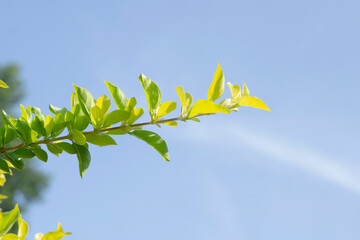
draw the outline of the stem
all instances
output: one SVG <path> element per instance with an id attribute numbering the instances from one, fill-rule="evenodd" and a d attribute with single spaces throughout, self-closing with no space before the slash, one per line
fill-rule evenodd
<path id="1" fill-rule="evenodd" d="M 85 132 L 81 132 L 85 135 L 97 134 L 98 133 L 105 132 L 113 130 L 124 129 L 130 127 L 137 127 L 149 125 L 153 125 L 155 124 L 168 122 L 182 120 L 184 119 L 180 117 L 176 117 L 176 118 L 165 119 L 152 122 L 148 122 L 140 123 L 129 125 L 113 127 L 90 131 Z M 68 135 L 51 139 L 46 139 L 38 141 L 33 143 L 27 144 L 23 143 L 13 146 L 0 149 L 0 153 L 3 153 L 7 151 L 14 150 L 20 148 L 37 145 L 43 144 L 47 144 L 49 143 L 67 139 L 70 140 L 72 136 L 72 134 L 68 134 Z"/>

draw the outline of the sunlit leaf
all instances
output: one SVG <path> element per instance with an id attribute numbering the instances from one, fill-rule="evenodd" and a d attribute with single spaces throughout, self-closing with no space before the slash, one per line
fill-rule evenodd
<path id="1" fill-rule="evenodd" d="M 56 115 L 60 113 L 65 116 L 66 113 L 69 112 L 65 107 L 61 108 L 56 107 L 50 104 L 49 105 L 49 110 L 55 115 Z"/>
<path id="2" fill-rule="evenodd" d="M 128 125 L 131 125 L 143 115 L 144 111 L 144 109 L 142 108 L 136 108 L 138 109 L 133 109 L 133 110 L 130 115 L 127 121 Z"/>
<path id="3" fill-rule="evenodd" d="M 8 86 L 4 81 L 0 80 L 0 87 L 3 88 L 8 88 Z"/>
<path id="4" fill-rule="evenodd" d="M 213 102 L 222 96 L 224 90 L 225 78 L 222 70 L 219 63 L 218 64 L 217 69 L 215 72 L 213 80 L 208 90 L 208 100 Z"/>
<path id="5" fill-rule="evenodd" d="M 50 143 L 45 145 L 47 146 L 47 148 L 49 151 L 50 152 L 57 156 L 58 158 L 59 156 L 63 151 L 61 148 L 54 144 Z"/>
<path id="6" fill-rule="evenodd" d="M 230 113 L 231 111 L 227 108 L 218 104 L 216 104 L 208 100 L 204 100 L 202 99 L 200 100 L 199 100 L 194 104 L 189 113 L 188 118 L 191 118 L 200 115 L 218 113 Z"/>
<path id="7" fill-rule="evenodd" d="M 75 142 L 76 143 L 80 145 L 85 145 L 86 143 L 86 138 L 83 133 L 76 129 L 73 129 L 72 134 L 72 138 Z"/>
<path id="8" fill-rule="evenodd" d="M 241 89 L 239 85 L 232 85 L 229 81 L 227 84 L 230 90 L 232 97 L 232 102 L 234 103 L 238 101 L 240 99 L 241 95 Z"/>
<path id="9" fill-rule="evenodd" d="M 127 102 L 127 98 L 123 92 L 117 87 L 110 83 L 106 81 L 105 82 L 111 94 L 118 109 L 123 110 L 125 109 Z"/>
<path id="10" fill-rule="evenodd" d="M 255 97 L 251 96 L 246 96 L 248 97 L 243 97 L 236 103 L 235 107 L 245 106 L 257 108 L 262 109 L 267 111 L 271 111 L 266 105 L 263 101 Z"/>
<path id="11" fill-rule="evenodd" d="M 168 114 L 176 109 L 176 102 L 170 101 L 166 101 L 168 102 L 161 103 L 157 113 L 157 117 L 159 118 Z"/>
<path id="12" fill-rule="evenodd" d="M 181 86 L 179 86 L 175 88 L 177 93 L 178 93 L 181 104 L 181 116 L 183 117 L 187 115 L 190 109 L 193 99 L 191 94 L 184 91 L 184 88 Z"/>
<path id="13" fill-rule="evenodd" d="M 18 219 L 20 215 L 18 205 L 16 205 L 13 210 L 6 212 L 4 212 L 0 213 L 1 214 L 0 223 L 0 237 L 2 237 L 10 230 L 13 225 Z"/>
<path id="14" fill-rule="evenodd" d="M 162 155 L 165 160 L 170 161 L 170 158 L 166 142 L 157 134 L 153 132 L 144 130 L 135 130 L 135 131 L 128 133 L 144 141 L 154 148 Z"/>
<path id="15" fill-rule="evenodd" d="M 99 134 L 90 134 L 86 135 L 86 141 L 95 145 L 100 146 L 117 145 L 117 144 L 113 138 L 107 135 Z"/>
<path id="16" fill-rule="evenodd" d="M 161 93 L 159 88 L 151 79 L 147 77 L 142 73 L 141 74 L 139 77 L 139 79 L 143 87 L 145 92 L 150 114 L 152 118 L 153 119 L 156 113 L 156 111 L 159 106 L 161 102 Z"/>
<path id="17" fill-rule="evenodd" d="M 250 94 L 249 90 L 246 85 L 247 84 L 243 83 L 243 89 L 241 95 L 242 97 L 246 97 L 251 95 Z"/>
<path id="18" fill-rule="evenodd" d="M 59 240 L 65 236 L 68 235 L 72 234 L 68 232 L 64 232 L 60 223 L 59 222 L 58 227 L 54 232 L 49 232 L 44 235 L 41 233 L 36 234 L 35 239 L 36 240 Z"/>
<path id="19" fill-rule="evenodd" d="M 18 220 L 18 234 L 19 240 L 24 240 L 28 232 L 29 226 L 28 228 L 28 224 L 21 218 L 21 215 Z"/>
<path id="20" fill-rule="evenodd" d="M 89 91 L 83 88 L 77 86 L 73 84 L 75 90 L 75 94 L 78 101 L 83 112 L 89 119 L 90 121 L 90 111 L 95 104 L 92 96 Z"/>
<path id="21" fill-rule="evenodd" d="M 172 127 L 177 127 L 178 125 L 179 124 L 175 121 L 171 121 L 169 122 L 165 122 L 161 123 Z"/>
<path id="22" fill-rule="evenodd" d="M 106 127 L 107 127 L 120 122 L 123 121 L 127 120 L 129 118 L 130 114 L 128 111 L 122 110 L 114 110 L 106 115 L 105 118 L 103 126 Z"/>

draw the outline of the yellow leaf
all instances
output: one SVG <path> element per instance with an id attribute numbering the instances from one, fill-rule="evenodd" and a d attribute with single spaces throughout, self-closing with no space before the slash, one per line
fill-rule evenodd
<path id="1" fill-rule="evenodd" d="M 266 105 L 263 101 L 255 97 L 251 96 L 245 96 L 247 97 L 242 97 L 236 104 L 234 107 L 242 106 L 246 106 L 251 107 L 262 109 L 267 111 L 271 111 Z"/>
<path id="2" fill-rule="evenodd" d="M 218 64 L 217 69 L 215 72 L 213 80 L 208 90 L 208 100 L 213 102 L 214 101 L 221 97 L 221 94 L 222 96 L 224 90 L 225 78 L 222 70 L 219 63 Z"/>
<path id="3" fill-rule="evenodd" d="M 232 102 L 234 103 L 238 101 L 240 99 L 241 95 L 241 89 L 239 85 L 232 85 L 229 81 L 227 84 L 231 92 L 232 98 Z"/>
<path id="4" fill-rule="evenodd" d="M 179 97 L 181 104 L 181 116 L 184 116 L 189 112 L 193 99 L 191 94 L 184 91 L 184 88 L 181 86 L 179 86 L 175 88 L 179 96 Z"/>
<path id="5" fill-rule="evenodd" d="M 244 82 L 243 87 L 243 88 L 241 96 L 243 97 L 250 96 L 250 94 L 249 90 Z"/>
<path id="6" fill-rule="evenodd" d="M 230 113 L 231 111 L 227 108 L 218 104 L 216 104 L 208 100 L 204 100 L 203 99 L 199 100 L 194 104 L 189 113 L 188 118 L 191 118 L 200 115 L 217 113 L 223 112 L 221 113 Z"/>
<path id="7" fill-rule="evenodd" d="M 168 102 L 161 103 L 161 104 L 158 110 L 157 117 L 159 118 L 175 110 L 176 108 L 176 103 L 172 101 L 166 101 Z"/>
<path id="8" fill-rule="evenodd" d="M 28 224 L 20 217 L 18 220 L 18 234 L 19 240 L 24 240 L 28 232 Z"/>
<path id="9" fill-rule="evenodd" d="M 7 84 L 1 80 L 0 81 L 0 87 L 5 88 L 9 88 Z"/>
<path id="10" fill-rule="evenodd" d="M 161 123 L 169 126 L 174 127 L 178 126 L 178 123 L 175 121 L 171 121 L 169 122 L 165 122 Z"/>

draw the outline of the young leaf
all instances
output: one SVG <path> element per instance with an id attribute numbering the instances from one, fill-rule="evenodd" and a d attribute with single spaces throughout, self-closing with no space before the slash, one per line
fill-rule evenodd
<path id="1" fill-rule="evenodd" d="M 89 91 L 83 88 L 77 86 L 73 84 L 75 90 L 75 94 L 78 101 L 83 112 L 89 119 L 90 121 L 90 111 L 95 104 L 92 96 Z"/>
<path id="2" fill-rule="evenodd" d="M 179 124 L 175 121 L 171 121 L 169 122 L 165 122 L 161 123 L 172 127 L 177 127 L 178 125 Z"/>
<path id="3" fill-rule="evenodd" d="M 236 103 L 235 107 L 244 106 L 252 107 L 262 109 L 267 111 L 271 111 L 263 101 L 255 97 L 251 96 L 245 96 L 247 97 L 243 97 Z"/>
<path id="4" fill-rule="evenodd" d="M 143 115 L 144 111 L 144 109 L 142 108 L 136 108 L 138 109 L 133 109 L 127 121 L 127 124 L 130 125 L 132 124 Z"/>
<path id="5" fill-rule="evenodd" d="M 79 145 L 85 145 L 86 143 L 86 138 L 83 134 L 83 133 L 76 129 L 73 129 L 72 134 L 72 138 L 75 142 L 76 143 Z"/>
<path id="6" fill-rule="evenodd" d="M 2 134 L 3 138 L 2 137 L 3 145 L 10 143 L 15 137 L 15 130 L 8 126 L 4 126 L 2 127 L 4 132 L 4 133 Z"/>
<path id="7" fill-rule="evenodd" d="M 208 100 L 213 102 L 222 96 L 224 90 L 225 78 L 222 70 L 219 63 L 218 64 L 217 69 L 215 72 L 213 80 L 208 90 Z"/>
<path id="8" fill-rule="evenodd" d="M 236 85 L 232 85 L 229 81 L 227 84 L 230 90 L 232 97 L 232 103 L 234 103 L 238 101 L 240 99 L 241 95 L 241 91 L 240 86 Z"/>
<path id="9" fill-rule="evenodd" d="M 39 233 L 35 235 L 35 240 L 59 240 L 65 236 L 68 235 L 72 234 L 68 232 L 65 232 L 64 234 L 62 227 L 60 223 L 59 222 L 57 230 L 53 232 L 49 232 L 44 235 L 41 233 Z"/>
<path id="10" fill-rule="evenodd" d="M 114 110 L 106 115 L 105 118 L 103 126 L 104 128 L 120 122 L 123 121 L 127 120 L 129 118 L 130 114 L 128 111 L 122 110 Z"/>
<path id="11" fill-rule="evenodd" d="M 243 87 L 243 88 L 241 96 L 244 97 L 250 96 L 250 94 L 249 90 L 244 82 Z"/>
<path id="12" fill-rule="evenodd" d="M 188 118 L 191 118 L 196 116 L 205 114 L 222 113 L 230 113 L 231 111 L 227 108 L 218 104 L 216 104 L 208 100 L 199 99 L 195 104 L 194 104 L 189 113 Z"/>
<path id="13" fill-rule="evenodd" d="M 0 80 L 0 87 L 3 88 L 8 88 L 8 86 L 4 81 Z"/>
<path id="14" fill-rule="evenodd" d="M 0 224 L 0 238 L 4 236 L 11 228 L 16 221 L 17 221 L 20 216 L 18 205 L 16 205 L 13 210 L 6 212 L 1 213 Z"/>
<path id="15" fill-rule="evenodd" d="M 111 130 L 106 132 L 106 134 L 111 135 L 123 135 L 128 134 L 128 131 L 126 131 L 122 129 L 114 129 L 116 130 Z"/>
<path id="16" fill-rule="evenodd" d="M 21 117 L 24 122 L 30 123 L 30 122 L 32 118 L 32 117 L 31 113 L 29 109 L 20 104 L 21 112 Z"/>
<path id="17" fill-rule="evenodd" d="M 17 240 L 25 240 L 25 238 L 28 232 L 28 225 L 21 217 L 21 215 L 18 220 L 18 235 L 19 239 Z"/>
<path id="18" fill-rule="evenodd" d="M 93 144 L 101 147 L 104 146 L 113 145 L 117 145 L 117 144 L 113 138 L 107 135 L 99 134 L 91 134 L 87 135 L 86 136 L 86 141 Z"/>
<path id="19" fill-rule="evenodd" d="M 126 111 L 131 112 L 136 106 L 137 102 L 135 98 L 133 97 L 131 98 L 127 101 L 127 103 L 125 109 Z"/>
<path id="20" fill-rule="evenodd" d="M 73 124 L 73 128 L 78 130 L 81 131 L 85 130 L 89 124 L 90 122 L 88 118 L 86 116 L 82 115 L 83 116 L 79 115 L 75 117 Z"/>
<path id="21" fill-rule="evenodd" d="M 55 115 L 59 114 L 60 112 L 63 116 L 64 115 L 68 112 L 69 112 L 65 107 L 61 108 L 56 107 L 50 104 L 49 105 L 49 110 Z"/>
<path id="22" fill-rule="evenodd" d="M 82 179 L 86 171 L 90 164 L 91 158 L 90 152 L 89 151 L 85 146 L 74 143 L 74 147 L 75 147 L 78 160 L 79 164 L 79 171 Z"/>
<path id="23" fill-rule="evenodd" d="M 53 117 L 52 117 L 49 115 L 47 115 L 45 121 L 44 125 L 46 133 L 46 137 L 48 137 L 50 135 L 53 128 L 55 124 Z"/>
<path id="24" fill-rule="evenodd" d="M 190 109 L 193 99 L 191 94 L 184 91 L 184 88 L 181 86 L 179 86 L 175 88 L 177 93 L 178 93 L 181 104 L 181 116 L 184 117 L 187 115 Z"/>
<path id="25" fill-rule="evenodd" d="M 31 124 L 31 129 L 38 133 L 38 134 L 42 136 L 46 136 L 46 131 L 44 126 L 44 122 L 39 116 L 35 116 L 32 121 Z"/>
<path id="26" fill-rule="evenodd" d="M 165 160 L 170 161 L 170 158 L 166 142 L 157 134 L 153 132 L 144 130 L 136 130 L 132 132 L 129 132 L 129 134 L 134 136 L 144 141 L 154 148 L 162 155 Z"/>
<path id="27" fill-rule="evenodd" d="M 149 108 L 150 116 L 151 114 L 152 119 L 155 117 L 157 109 L 159 106 L 161 102 L 161 93 L 159 88 L 152 80 L 141 73 L 141 74 L 139 77 L 139 79 L 144 89 Z"/>
<path id="28" fill-rule="evenodd" d="M 233 103 L 232 104 L 232 99 L 228 98 L 223 100 L 218 104 L 220 105 L 230 109 L 232 107 Z"/>
<path id="29" fill-rule="evenodd" d="M 127 98 L 123 92 L 117 87 L 110 83 L 106 81 L 105 82 L 113 98 L 118 109 L 123 110 L 125 109 L 127 102 Z"/>
<path id="30" fill-rule="evenodd" d="M 172 101 L 166 101 L 168 102 L 161 103 L 158 111 L 157 116 L 159 118 L 166 115 L 171 112 L 175 110 L 176 108 L 176 103 Z"/>

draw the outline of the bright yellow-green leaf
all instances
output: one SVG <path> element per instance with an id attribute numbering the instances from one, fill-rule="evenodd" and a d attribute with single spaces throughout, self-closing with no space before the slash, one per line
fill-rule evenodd
<path id="1" fill-rule="evenodd" d="M 114 110 L 106 115 L 105 118 L 103 126 L 106 127 L 107 127 L 120 122 L 123 121 L 127 120 L 129 118 L 130 114 L 128 111 L 122 110 Z"/>
<path id="2" fill-rule="evenodd" d="M 0 199 L 7 199 L 7 196 L 0 194 Z M 1 184 L 0 186 L 2 186 Z"/>
<path id="3" fill-rule="evenodd" d="M 172 127 L 177 127 L 178 125 L 179 124 L 175 121 L 171 121 L 169 122 L 165 122 L 161 123 Z"/>
<path id="4" fill-rule="evenodd" d="M 190 109 L 192 102 L 193 99 L 191 94 L 184 91 L 184 88 L 181 86 L 179 86 L 175 88 L 177 93 L 178 93 L 181 104 L 181 116 L 183 116 L 183 117 L 187 115 Z"/>
<path id="5" fill-rule="evenodd" d="M 24 240 L 28 232 L 28 224 L 20 217 L 18 220 L 18 234 L 19 240 Z"/>
<path id="6" fill-rule="evenodd" d="M 243 88 L 241 96 L 243 97 L 250 96 L 250 94 L 249 90 L 244 82 L 243 87 Z"/>
<path id="7" fill-rule="evenodd" d="M 72 234 L 68 232 L 64 232 L 60 223 L 59 222 L 57 230 L 53 232 L 49 232 L 44 235 L 40 233 L 36 234 L 35 239 L 36 240 L 59 240 L 65 236 L 68 235 Z"/>
<path id="8" fill-rule="evenodd" d="M 161 102 L 161 93 L 159 88 L 156 84 L 156 83 L 151 80 L 151 79 L 147 77 L 142 73 L 141 74 L 139 77 L 139 79 L 143 87 L 145 92 L 150 114 L 152 118 L 153 119 L 156 113 L 156 111 L 159 106 Z"/>
<path id="9" fill-rule="evenodd" d="M 95 104 L 94 100 L 92 96 L 89 91 L 83 88 L 77 86 L 73 84 L 75 91 L 76 99 L 77 99 L 84 114 L 90 119 L 90 111 Z"/>
<path id="10" fill-rule="evenodd" d="M 44 125 L 46 131 L 46 135 L 49 136 L 51 134 L 52 128 L 53 128 L 55 124 L 54 120 L 52 116 L 49 115 L 47 116 L 46 117 Z"/>
<path id="11" fill-rule="evenodd" d="M 73 125 L 73 128 L 78 130 L 81 131 L 85 130 L 89 124 L 90 123 L 89 120 L 86 116 L 82 115 L 79 115 L 75 117 Z"/>
<path id="12" fill-rule="evenodd" d="M 11 234 L 7 234 L 2 237 L 1 240 L 19 240 L 19 237 L 17 235 L 10 233 Z"/>
<path id="13" fill-rule="evenodd" d="M 230 107 L 234 104 L 232 104 L 232 99 L 228 98 L 223 100 L 218 104 L 227 108 L 232 108 Z"/>
<path id="14" fill-rule="evenodd" d="M 96 106 L 98 106 L 100 110 L 101 110 L 103 114 L 106 114 L 109 109 L 111 105 L 111 102 L 109 98 L 105 95 L 104 95 L 100 97 L 99 97 L 96 103 Z"/>
<path id="15" fill-rule="evenodd" d="M 168 102 L 161 103 L 157 113 L 157 117 L 159 118 L 166 115 L 171 112 L 175 110 L 176 108 L 176 102 L 170 101 L 166 101 Z"/>
<path id="16" fill-rule="evenodd" d="M 6 83 L 1 80 L 0 81 L 0 87 L 3 88 L 8 88 L 8 85 Z"/>
<path id="17" fill-rule="evenodd" d="M 95 128 L 99 127 L 104 117 L 104 115 L 101 110 L 96 104 L 91 110 L 91 120 L 94 125 Z"/>
<path id="18" fill-rule="evenodd" d="M 13 225 L 18 219 L 20 215 L 18 205 L 16 205 L 13 210 L 6 212 L 4 212 L 0 213 L 1 214 L 0 221 L 0 237 L 2 237 L 10 230 Z"/>
<path id="19" fill-rule="evenodd" d="M 91 134 L 87 135 L 86 134 L 86 138 L 87 142 L 88 142 L 101 147 L 101 146 L 116 145 L 118 145 L 117 144 L 113 138 L 107 135 L 101 134 Z"/>
<path id="20" fill-rule="evenodd" d="M 255 97 L 251 96 L 246 96 L 248 97 L 243 97 L 236 103 L 235 107 L 244 106 L 252 107 L 262 109 L 267 111 L 271 111 L 266 105 L 263 101 Z"/>
<path id="21" fill-rule="evenodd" d="M 230 113 L 231 111 L 227 108 L 218 104 L 216 104 L 208 100 L 204 100 L 202 99 L 200 100 L 199 100 L 194 104 L 189 113 L 188 118 L 191 118 L 200 115 L 218 113 Z"/>
<path id="22" fill-rule="evenodd" d="M 73 129 L 72 134 L 72 138 L 75 142 L 76 143 L 80 145 L 85 145 L 86 143 L 86 138 L 83 133 L 76 129 Z"/>
<path id="23" fill-rule="evenodd" d="M 217 69 L 215 72 L 213 80 L 208 90 L 208 100 L 213 102 L 222 96 L 224 90 L 225 78 L 222 70 L 219 63 L 218 64 Z"/>
<path id="24" fill-rule="evenodd" d="M 6 181 L 6 178 L 4 173 L 0 173 L 0 187 L 3 186 Z"/>
<path id="25" fill-rule="evenodd" d="M 144 111 L 144 109 L 142 108 L 136 108 L 138 109 L 133 109 L 133 110 L 130 115 L 130 116 L 127 121 L 127 124 L 130 125 L 131 125 L 138 119 L 143 115 Z"/>
<path id="26" fill-rule="evenodd" d="M 241 95 L 241 90 L 240 86 L 236 85 L 232 85 L 229 81 L 227 84 L 231 92 L 232 98 L 232 102 L 234 103 L 238 101 L 240 99 Z"/>
<path id="27" fill-rule="evenodd" d="M 119 88 L 112 84 L 106 81 L 105 82 L 111 94 L 118 109 L 123 110 L 125 109 L 127 102 L 128 101 L 127 98 L 123 92 Z"/>
<path id="28" fill-rule="evenodd" d="M 135 107 L 137 103 L 136 99 L 133 97 L 128 100 L 126 105 L 125 110 L 131 112 Z"/>

